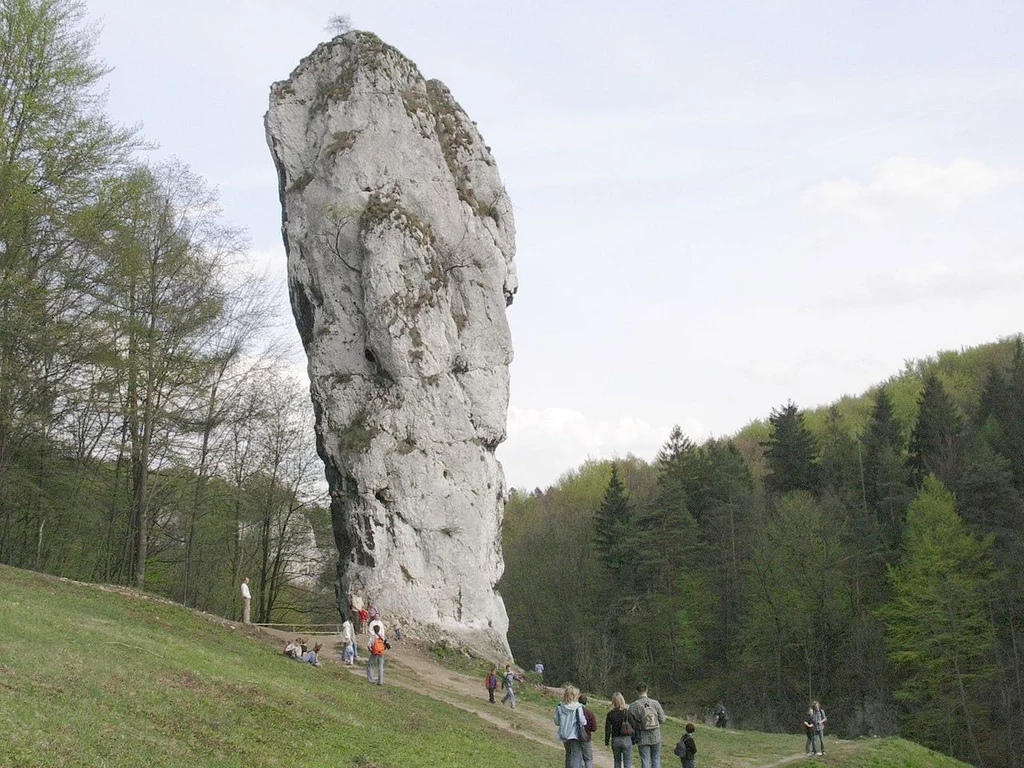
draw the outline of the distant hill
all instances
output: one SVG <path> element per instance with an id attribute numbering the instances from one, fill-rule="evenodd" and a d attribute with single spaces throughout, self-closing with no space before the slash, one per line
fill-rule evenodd
<path id="1" fill-rule="evenodd" d="M 993 367 L 1006 369 L 1012 362 L 1018 337 L 1012 336 L 988 344 L 956 350 L 941 351 L 927 358 L 905 362 L 903 370 L 858 395 L 843 395 L 831 403 L 807 408 L 803 403 L 795 403 L 803 411 L 806 425 L 817 436 L 824 431 L 826 418 L 830 409 L 835 407 L 850 436 L 856 438 L 868 422 L 875 392 L 884 385 L 893 403 L 895 415 L 908 436 L 916 416 L 924 379 L 930 373 L 936 373 L 946 390 L 969 417 L 974 413 L 986 378 Z M 769 430 L 768 420 L 766 416 L 752 421 L 735 435 L 733 440 L 744 454 L 756 475 L 761 473 L 762 465 L 760 444 L 768 438 Z"/>

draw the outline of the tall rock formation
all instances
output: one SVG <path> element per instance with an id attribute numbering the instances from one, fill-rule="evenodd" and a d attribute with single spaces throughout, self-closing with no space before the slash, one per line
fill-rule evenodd
<path id="1" fill-rule="evenodd" d="M 440 81 L 425 81 L 414 63 L 370 33 L 350 32 L 318 47 L 286 80 L 273 84 L 265 128 L 279 175 L 291 305 L 307 355 L 319 450 L 327 471 L 342 590 L 363 589 L 367 598 L 424 635 L 456 640 L 493 653 L 508 653 L 506 611 L 495 586 L 503 571 L 499 528 L 507 487 L 494 450 L 505 437 L 511 343 L 505 310 L 516 290 L 513 212 L 493 158 L 475 126 Z"/>

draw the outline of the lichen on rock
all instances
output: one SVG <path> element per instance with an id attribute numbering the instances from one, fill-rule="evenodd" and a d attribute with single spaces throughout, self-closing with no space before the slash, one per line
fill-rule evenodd
<path id="1" fill-rule="evenodd" d="M 273 84 L 266 122 L 268 142 L 278 170 L 292 307 L 307 356 L 317 428 L 317 443 L 329 484 L 342 590 L 360 587 L 385 612 L 428 637 L 458 641 L 485 652 L 507 654 L 507 615 L 495 587 L 503 571 L 499 525 L 507 486 L 494 450 L 505 437 L 511 343 L 505 310 L 517 290 L 512 209 L 492 156 L 474 124 L 440 81 L 425 81 L 415 64 L 371 33 L 350 32 L 320 46 L 300 63 L 288 80 Z"/>

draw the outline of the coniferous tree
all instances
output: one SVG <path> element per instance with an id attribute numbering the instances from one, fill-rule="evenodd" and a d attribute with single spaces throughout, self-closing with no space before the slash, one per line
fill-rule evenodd
<path id="1" fill-rule="evenodd" d="M 612 463 L 611 476 L 602 503 L 595 516 L 594 531 L 595 543 L 599 559 L 604 567 L 615 572 L 620 571 L 627 563 L 628 549 L 624 540 L 631 534 L 632 514 L 623 483 L 619 477 L 617 463 Z"/>
<path id="2" fill-rule="evenodd" d="M 919 485 L 928 474 L 934 474 L 948 486 L 955 486 L 964 468 L 966 441 L 966 424 L 962 413 L 949 395 L 936 375 L 932 373 L 926 376 L 923 391 L 919 399 L 918 413 L 911 437 L 909 463 Z"/>
<path id="3" fill-rule="evenodd" d="M 860 503 L 863 496 L 858 455 L 858 445 L 852 438 L 846 428 L 837 406 L 832 404 L 826 417 L 824 432 L 821 439 L 820 462 L 820 483 L 822 492 L 830 495 L 848 509 Z"/>
<path id="4" fill-rule="evenodd" d="M 905 440 L 902 429 L 894 414 L 892 402 L 886 387 L 881 387 L 876 391 L 870 419 L 864 433 L 862 450 L 863 498 L 867 514 L 863 522 L 865 528 L 877 529 L 889 552 L 894 554 L 901 540 L 904 514 L 913 492 L 910 486 L 911 474 L 904 458 Z"/>
<path id="5" fill-rule="evenodd" d="M 771 435 L 765 443 L 765 458 L 769 471 L 765 479 L 766 489 L 779 496 L 795 490 L 817 492 L 819 483 L 818 451 L 813 437 L 804 424 L 803 414 L 790 402 L 779 409 L 773 410 L 769 420 L 771 427 Z"/>

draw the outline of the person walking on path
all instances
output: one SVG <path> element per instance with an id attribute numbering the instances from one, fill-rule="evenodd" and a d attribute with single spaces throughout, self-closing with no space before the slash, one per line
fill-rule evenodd
<path id="1" fill-rule="evenodd" d="M 813 755 L 815 751 L 815 735 L 814 712 L 813 706 L 809 706 L 803 723 L 806 735 L 805 754 L 807 756 Z"/>
<path id="2" fill-rule="evenodd" d="M 565 752 L 564 768 L 583 768 L 583 753 L 581 743 L 581 735 L 585 732 L 586 721 L 582 705 L 578 702 L 579 690 L 574 686 L 568 685 L 564 688 L 561 702 L 556 706 L 554 721 L 557 727 L 557 737 L 563 744 Z"/>
<path id="3" fill-rule="evenodd" d="M 615 768 L 632 768 L 633 744 L 632 738 L 634 733 L 634 729 L 629 719 L 629 711 L 623 695 L 619 692 L 615 692 L 611 698 L 612 708 L 606 715 L 604 744 L 612 747 Z"/>
<path id="4" fill-rule="evenodd" d="M 660 768 L 661 737 L 660 726 L 667 719 L 660 703 L 656 700 L 648 696 L 648 687 L 644 684 L 639 684 L 637 688 L 638 698 L 630 704 L 629 714 L 634 728 L 638 728 L 637 742 L 642 768 Z"/>
<path id="5" fill-rule="evenodd" d="M 244 577 L 241 582 L 240 590 L 243 603 L 243 624 L 250 624 L 251 594 L 249 586 L 249 577 Z"/>
<path id="6" fill-rule="evenodd" d="M 676 746 L 674 752 L 681 760 L 682 768 L 695 768 L 695 757 L 697 750 L 693 737 L 695 726 L 691 721 L 685 725 L 684 734 Z"/>
<path id="7" fill-rule="evenodd" d="M 371 625 L 371 635 L 367 647 L 369 654 L 366 669 L 367 680 L 380 686 L 384 684 L 384 653 L 391 647 L 383 633 L 383 627 L 380 622 L 376 622 Z"/>
<path id="8" fill-rule="evenodd" d="M 593 735 L 597 728 L 596 719 L 595 715 L 587 707 L 587 697 L 581 694 L 578 699 L 582 709 L 586 723 L 583 731 L 581 731 L 581 743 L 583 762 L 584 768 L 594 768 L 593 743 L 592 744 Z"/>
<path id="9" fill-rule="evenodd" d="M 498 686 L 498 678 L 496 670 L 496 667 L 492 666 L 490 671 L 485 679 L 485 686 L 488 692 L 489 699 L 489 703 L 495 703 L 495 692 Z"/>
<path id="10" fill-rule="evenodd" d="M 825 752 L 824 735 L 825 725 L 827 718 L 825 713 L 818 701 L 813 701 L 812 706 L 812 715 L 814 726 L 814 735 L 817 739 L 818 750 L 816 754 L 824 756 Z"/>
<path id="11" fill-rule="evenodd" d="M 506 692 L 501 701 L 503 705 L 507 700 L 513 710 L 516 706 L 514 688 L 515 681 L 523 679 L 513 671 L 510 664 L 506 664 L 501 683 Z"/>

